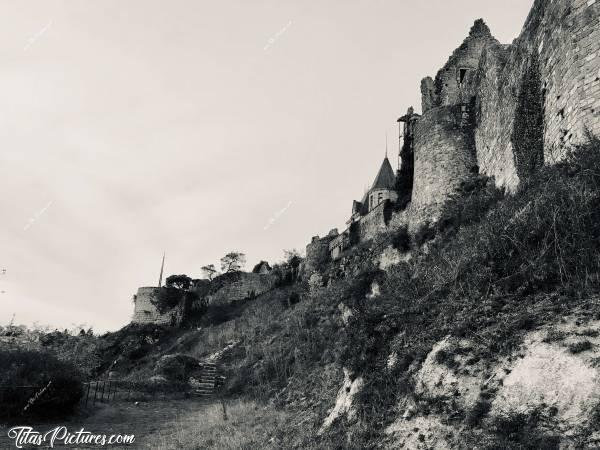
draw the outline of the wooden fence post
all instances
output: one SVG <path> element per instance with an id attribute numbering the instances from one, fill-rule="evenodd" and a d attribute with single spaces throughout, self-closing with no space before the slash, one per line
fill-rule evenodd
<path id="1" fill-rule="evenodd" d="M 228 421 L 228 419 L 225 402 L 223 398 L 221 398 L 221 402 L 223 411 L 223 419 L 224 421 Z"/>
<path id="2" fill-rule="evenodd" d="M 98 390 L 98 384 L 97 380 L 94 384 L 95 386 L 94 397 L 93 401 L 93 405 L 97 404 L 96 403 Z"/>
<path id="3" fill-rule="evenodd" d="M 87 408 L 89 396 L 91 385 L 91 383 L 88 383 L 86 397 L 85 405 Z"/>

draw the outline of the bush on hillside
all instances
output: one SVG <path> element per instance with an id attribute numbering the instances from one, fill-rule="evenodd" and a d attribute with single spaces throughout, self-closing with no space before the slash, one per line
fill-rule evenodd
<path id="1" fill-rule="evenodd" d="M 192 286 L 192 279 L 188 276 L 184 274 L 175 275 L 175 274 L 166 278 L 166 287 L 170 288 L 174 288 L 184 290 L 189 290 Z"/>
<path id="2" fill-rule="evenodd" d="M 99 352 L 99 338 L 90 333 L 85 333 L 74 336 L 68 333 L 55 331 L 41 336 L 39 341 L 43 349 L 55 355 L 58 359 L 72 363 L 79 369 L 86 378 L 94 376 L 99 368 L 102 362 L 101 356 Z"/>
<path id="3" fill-rule="evenodd" d="M 152 304 L 156 307 L 159 313 L 163 314 L 180 305 L 182 306 L 185 312 L 189 312 L 190 309 L 193 302 L 199 300 L 198 294 L 193 291 L 188 291 L 173 287 L 168 287 L 160 289 L 160 290 L 155 298 L 151 299 Z"/>
<path id="4" fill-rule="evenodd" d="M 0 366 L 3 370 L 0 374 L 0 418 L 12 421 L 21 421 L 26 418 L 49 419 L 63 417 L 71 413 L 78 403 L 83 395 L 82 375 L 73 364 L 61 361 L 47 353 L 31 351 L 0 351 Z"/>

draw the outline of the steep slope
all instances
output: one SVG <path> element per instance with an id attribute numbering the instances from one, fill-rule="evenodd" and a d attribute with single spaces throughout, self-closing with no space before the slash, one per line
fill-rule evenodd
<path id="1" fill-rule="evenodd" d="M 305 422 L 287 426 L 281 445 L 300 448 L 324 448 L 342 442 L 344 448 L 367 448 L 386 444 L 394 448 L 403 443 L 407 448 L 462 448 L 465 443 L 476 442 L 484 448 L 553 448 L 560 444 L 594 444 L 598 426 L 596 319 L 600 319 L 599 285 L 600 247 L 600 145 L 597 141 L 572 153 L 564 163 L 542 169 L 513 196 L 501 199 L 485 184 L 464 186 L 464 194 L 437 225 L 420 231 L 413 238 L 412 250 L 403 256 L 391 245 L 399 236 L 389 236 L 353 250 L 355 265 L 349 272 L 333 266 L 323 274 L 324 286 L 295 286 L 303 301 L 289 308 L 258 298 L 253 311 L 238 328 L 239 351 L 230 357 L 227 393 L 248 395 L 307 413 Z M 385 271 L 378 269 L 383 249 L 399 256 Z"/>

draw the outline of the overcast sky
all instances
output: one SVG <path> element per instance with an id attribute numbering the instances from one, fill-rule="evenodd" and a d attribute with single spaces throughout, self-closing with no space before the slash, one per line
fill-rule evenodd
<path id="1" fill-rule="evenodd" d="M 384 155 L 387 132 L 391 157 L 397 153 L 397 120 L 411 104 L 420 112 L 420 79 L 434 74 L 464 39 L 476 18 L 483 17 L 501 43 L 509 43 L 518 35 L 533 0 L 477 0 L 247 1 L 150 0 L 42 1 L 0 1 L 0 215 L 0 270 L 0 324 L 36 322 L 62 327 L 85 323 L 100 331 L 119 328 L 130 320 L 133 307 L 131 298 L 139 286 L 156 285 L 163 249 L 166 253 L 166 272 L 200 277 L 200 266 L 217 262 L 229 250 L 246 252 L 249 270 L 259 259 L 280 260 L 284 249 L 303 248 L 313 235 L 323 235 L 334 227 L 342 228 L 351 211 L 351 204 L 373 180 Z"/>

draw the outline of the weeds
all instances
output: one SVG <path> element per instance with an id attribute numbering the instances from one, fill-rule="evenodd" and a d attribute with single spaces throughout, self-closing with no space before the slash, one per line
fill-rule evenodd
<path id="1" fill-rule="evenodd" d="M 569 352 L 573 354 L 576 354 L 584 352 L 592 349 L 592 343 L 587 340 L 583 340 L 585 341 L 579 341 L 575 343 L 570 344 L 568 347 Z"/>

